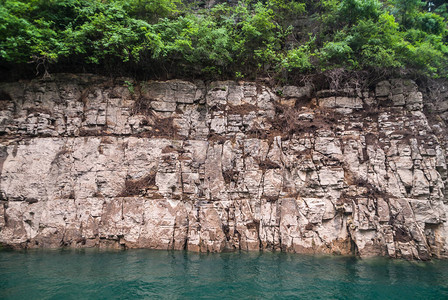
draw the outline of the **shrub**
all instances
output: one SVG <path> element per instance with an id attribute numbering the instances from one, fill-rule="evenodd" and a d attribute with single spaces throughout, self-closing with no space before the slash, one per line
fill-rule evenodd
<path id="1" fill-rule="evenodd" d="M 309 50 L 309 47 L 305 46 L 301 46 L 297 48 L 287 51 L 286 57 L 281 61 L 281 67 L 289 71 L 297 70 L 301 72 L 307 71 L 313 68 L 310 59 L 311 54 Z"/>
<path id="2" fill-rule="evenodd" d="M 245 0 L 229 5 L 225 3 L 216 5 L 209 9 L 199 9 L 193 1 L 187 5 L 178 0 L 0 0 L 0 65 L 15 65 L 32 61 L 38 65 L 67 64 L 108 66 L 113 71 L 129 68 L 135 72 L 143 70 L 175 76 L 233 77 L 250 78 L 262 73 L 286 74 L 338 68 L 353 69 L 386 69 L 405 68 L 432 76 L 446 76 L 448 56 L 447 27 L 448 5 L 436 0 L 435 12 L 427 12 L 422 0 L 323 0 L 319 1 L 257 0 Z M 304 22 L 299 17 L 307 13 L 306 9 L 310 10 L 308 21 L 314 25 L 312 38 L 304 42 L 295 26 Z M 320 20 L 322 24 L 316 24 L 316 20 Z"/>

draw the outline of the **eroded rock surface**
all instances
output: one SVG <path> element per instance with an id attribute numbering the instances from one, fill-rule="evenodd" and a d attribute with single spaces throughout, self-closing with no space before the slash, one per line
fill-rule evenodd
<path id="1" fill-rule="evenodd" d="M 379 82 L 373 90 L 329 90 L 313 91 L 312 87 L 287 86 L 275 91 L 252 82 L 215 82 L 208 84 L 175 80 L 163 82 L 135 82 L 129 79 L 113 80 L 90 75 L 60 75 L 52 79 L 0 84 L 0 171 L 0 243 L 16 248 L 57 247 L 92 247 L 186 249 L 195 251 L 252 250 L 276 250 L 306 253 L 354 253 L 364 256 L 378 255 L 416 259 L 448 256 L 446 129 L 444 121 L 435 115 L 428 119 L 423 110 L 425 97 L 411 80 L 397 79 Z M 443 102 L 430 104 L 444 114 Z"/>

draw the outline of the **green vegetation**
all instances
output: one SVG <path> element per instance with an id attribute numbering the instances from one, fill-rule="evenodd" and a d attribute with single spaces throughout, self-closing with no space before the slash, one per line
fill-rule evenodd
<path id="1" fill-rule="evenodd" d="M 442 1 L 434 1 L 435 5 L 429 13 L 426 1 L 414 0 L 338 0 L 306 1 L 268 0 L 221 3 L 207 9 L 201 9 L 197 2 L 174 0 L 0 0 L 0 65 L 14 66 L 32 62 L 43 70 L 75 66 L 93 67 L 114 70 L 126 69 L 141 72 L 151 72 L 168 76 L 195 76 L 241 78 L 251 78 L 262 75 L 279 75 L 325 71 L 336 68 L 351 70 L 400 70 L 435 77 L 448 77 L 448 44 L 447 31 L 448 5 Z"/>

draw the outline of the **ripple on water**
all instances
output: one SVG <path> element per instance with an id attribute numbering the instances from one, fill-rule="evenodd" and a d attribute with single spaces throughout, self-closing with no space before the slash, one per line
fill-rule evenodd
<path id="1" fill-rule="evenodd" d="M 316 256 L 279 253 L 231 253 L 209 254 L 149 250 L 105 251 L 87 249 L 85 250 L 44 250 L 22 251 L 0 251 L 0 299 L 107 299 L 164 298 L 168 299 L 217 298 L 257 299 L 263 298 L 348 299 L 414 299 L 418 298 L 433 299 L 448 298 L 448 261 L 412 262 L 379 258 L 362 260 L 354 257 Z"/>

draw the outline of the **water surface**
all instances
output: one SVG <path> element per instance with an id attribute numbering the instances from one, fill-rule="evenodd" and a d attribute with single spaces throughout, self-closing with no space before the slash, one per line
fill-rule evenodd
<path id="1" fill-rule="evenodd" d="M 88 249 L 86 250 L 43 250 L 21 251 L 0 251 L 0 299 L 134 299 L 138 298 L 157 299 L 214 299 L 264 299 L 269 298 L 297 299 L 448 299 L 448 261 L 414 262 L 381 258 L 363 260 L 353 257 L 321 256 L 313 256 L 279 253 L 234 253 L 204 254 L 148 250 L 104 251 Z"/>

